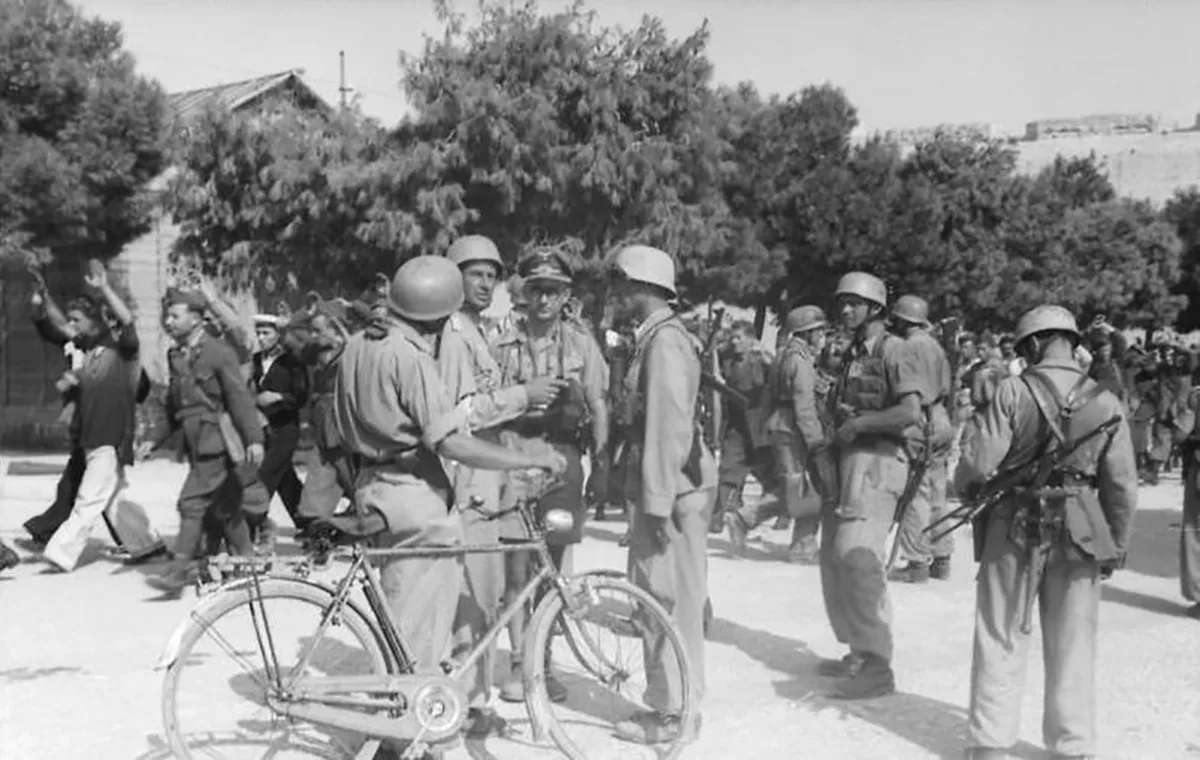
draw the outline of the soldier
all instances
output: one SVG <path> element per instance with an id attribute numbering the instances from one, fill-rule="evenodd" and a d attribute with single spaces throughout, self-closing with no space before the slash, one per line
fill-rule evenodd
<path id="1" fill-rule="evenodd" d="M 747 475 L 753 474 L 766 491 L 775 480 L 772 452 L 763 429 L 759 406 L 771 367 L 770 360 L 757 344 L 751 323 L 742 321 L 733 325 L 730 338 L 730 357 L 719 373 L 729 386 L 750 400 L 749 409 L 733 401 L 727 402 L 723 434 L 720 440 L 719 487 L 710 532 L 719 534 L 722 524 L 728 527 L 732 542 L 740 535 L 744 541 L 745 526 L 739 522 L 737 516 L 742 504 L 742 493 Z M 775 510 L 778 530 L 787 527 L 788 517 L 783 504 L 776 500 L 767 500 L 763 507 Z"/>
<path id="2" fill-rule="evenodd" d="M 949 578 L 953 543 L 949 536 L 942 538 L 936 546 L 930 546 L 923 534 L 925 528 L 945 512 L 947 500 L 947 467 L 954 434 L 948 408 L 953 402 L 953 377 L 949 361 L 941 344 L 929 334 L 928 303 L 916 295 L 903 295 L 896 300 L 891 313 L 893 328 L 906 342 L 906 354 L 922 384 L 919 391 L 924 420 L 922 433 L 910 442 L 910 455 L 925 460 L 924 476 L 900 519 L 896 537 L 898 554 L 903 556 L 905 564 L 891 569 L 888 580 L 915 583 L 927 582 L 930 577 L 945 580 Z"/>
<path id="3" fill-rule="evenodd" d="M 632 582 L 652 593 L 670 610 L 683 638 L 693 672 L 692 697 L 698 705 L 705 691 L 704 610 L 707 597 L 706 533 L 715 497 L 717 475 L 714 457 L 705 444 L 698 418 L 702 345 L 685 328 L 668 304 L 676 297 L 674 261 L 663 251 L 645 246 L 623 248 L 614 259 L 614 297 L 620 310 L 633 316 L 637 322 L 635 351 L 626 376 L 626 401 L 624 411 L 631 438 L 640 453 L 640 466 L 631 467 L 629 487 L 633 496 L 628 567 Z M 652 634 L 642 637 L 648 684 L 646 703 L 654 712 L 637 715 L 618 725 L 618 737 L 647 745 L 696 736 L 700 725 L 683 726 L 678 718 L 682 697 L 672 663 L 661 662 L 662 650 Z"/>
<path id="4" fill-rule="evenodd" d="M 818 559 L 817 533 L 822 507 L 830 498 L 836 499 L 836 468 L 828 448 L 832 431 L 826 429 L 825 404 L 830 382 L 817 371 L 816 359 L 824 346 L 825 314 L 819 307 L 808 305 L 792 309 L 781 332 L 781 350 L 771 371 L 768 386 L 766 430 L 774 450 L 774 461 L 778 470 L 771 484 L 774 500 L 778 501 L 781 494 L 788 513 L 793 517 L 793 531 L 789 554 L 789 561 L 810 564 Z M 742 550 L 747 532 L 761 523 L 775 506 L 767 499 L 749 509 L 745 507 L 727 517 L 731 542 L 737 552 Z"/>
<path id="5" fill-rule="evenodd" d="M 181 517 L 174 558 L 163 575 L 148 579 L 151 585 L 168 593 L 180 594 L 201 551 L 205 521 L 217 525 L 230 553 L 245 556 L 253 553 L 249 530 L 241 509 L 242 484 L 236 470 L 242 460 L 255 467 L 263 458 L 263 435 L 254 407 L 254 401 L 242 377 L 234 351 L 225 341 L 213 337 L 205 327 L 204 316 L 207 300 L 201 293 L 177 291 L 168 294 L 166 326 L 176 343 L 169 353 L 170 377 L 167 400 L 168 430 L 161 431 L 155 449 L 176 429 L 181 427 L 189 470 L 176 505 Z"/>
<path id="6" fill-rule="evenodd" d="M 911 491 L 912 480 L 922 474 L 911 458 L 905 439 L 923 424 L 922 401 L 927 382 L 920 374 L 920 363 L 905 356 L 905 341 L 888 332 L 885 326 L 887 288 L 880 279 L 862 272 L 853 272 L 841 278 L 835 293 L 843 325 L 854 334 L 837 388 L 833 407 L 840 422 L 836 436 L 839 459 L 839 504 L 828 550 L 822 548 L 825 605 L 835 634 L 851 651 L 840 660 L 824 660 L 818 669 L 822 675 L 844 678 L 830 696 L 843 699 L 874 698 L 896 690 L 892 668 L 893 642 L 885 569 L 887 537 L 906 491 Z"/>
<path id="7" fill-rule="evenodd" d="M 588 447 L 601 452 L 608 443 L 608 412 L 605 400 L 609 373 L 599 346 L 589 330 L 562 318 L 563 307 L 570 294 L 573 273 L 563 254 L 542 250 L 524 259 L 519 267 L 528 306 L 523 318 L 495 343 L 495 356 L 500 369 L 499 387 L 527 384 L 537 378 L 558 378 L 567 384 L 552 404 L 535 406 L 500 431 L 501 443 L 520 452 L 550 444 L 568 462 L 564 485 L 539 499 L 538 509 L 542 514 L 556 507 L 574 515 L 574 530 L 552 534 L 550 551 L 555 564 L 561 567 L 567 547 L 580 542 L 586 517 L 582 457 Z M 531 556 L 525 553 L 506 554 L 506 598 L 510 603 L 526 584 Z M 501 699 L 516 703 L 524 699 L 521 653 L 514 651 L 510 678 L 501 688 Z M 524 530 L 514 515 L 500 522 L 502 539 L 525 540 Z M 527 616 L 524 611 L 515 616 L 509 627 L 510 641 L 521 642 Z M 559 681 L 548 674 L 547 689 L 553 699 L 562 700 L 567 694 Z M 510 481 L 509 488 L 515 492 L 518 484 Z"/>
<path id="8" fill-rule="evenodd" d="M 445 254 L 461 271 L 465 298 L 463 307 L 448 319 L 442 335 L 437 364 L 452 401 L 466 415 L 466 432 L 493 443 L 499 443 L 497 426 L 523 414 L 530 407 L 549 406 L 567 381 L 551 375 L 533 378 L 523 384 L 501 388 L 501 371 L 482 332 L 483 312 L 491 306 L 495 286 L 504 268 L 496 245 L 486 237 L 471 235 L 458 239 Z M 468 554 L 464 559 L 466 584 L 460 597 L 455 626 L 455 652 L 467 652 L 492 624 L 504 590 L 504 556 L 497 553 Z M 493 470 L 477 470 L 459 465 L 454 473 L 456 503 L 463 516 L 465 543 L 481 545 L 498 544 L 501 528 L 493 516 L 499 509 L 503 473 Z M 479 738 L 502 730 L 505 722 L 487 706 L 492 688 L 492 658 L 490 652 L 475 670 L 467 735 Z"/>
<path id="9" fill-rule="evenodd" d="M 348 497 L 353 494 L 353 480 L 335 425 L 333 387 L 337 369 L 337 362 L 350 336 L 345 324 L 344 310 L 331 302 L 322 302 L 314 307 L 304 323 L 308 333 L 301 357 L 302 362 L 311 368 L 311 419 L 315 436 L 315 455 L 310 459 L 298 509 L 299 516 L 311 525 L 312 521 L 332 515 L 343 496 Z"/>
<path id="10" fill-rule="evenodd" d="M 1014 338 L 1029 367 L 1022 376 L 1002 380 L 991 404 L 979 418 L 954 477 L 960 492 L 970 499 L 993 473 L 1029 473 L 990 514 L 984 514 L 974 527 L 981 540 L 968 729 L 969 759 L 1008 758 L 1006 751 L 1019 737 L 1019 711 L 1033 604 L 1039 603 L 1046 677 L 1043 729 L 1045 745 L 1056 758 L 1089 758 L 1095 754 L 1095 662 L 1100 580 L 1122 565 L 1137 499 L 1137 475 L 1129 426 L 1118 398 L 1085 376 L 1072 356 L 1080 337 L 1073 315 L 1058 306 L 1041 306 L 1022 316 Z"/>
<path id="11" fill-rule="evenodd" d="M 295 339 L 288 337 L 287 320 L 274 315 L 258 314 L 254 320 L 259 349 L 253 356 L 251 381 L 257 406 L 265 422 L 265 455 L 258 474 L 270 497 L 278 494 L 297 529 L 297 538 L 303 539 L 307 534 L 308 521 L 298 513 L 303 487 L 292 461 L 300 440 L 300 411 L 308 402 L 308 370 L 294 353 Z M 252 537 L 266 517 L 265 513 L 251 517 Z"/>
<path id="12" fill-rule="evenodd" d="M 467 434 L 466 418 L 456 410 L 436 368 L 435 345 L 448 320 L 464 303 L 462 276 L 455 264 L 442 257 L 418 256 L 398 268 L 386 300 L 392 314 L 376 321 L 348 341 L 338 364 L 334 387 L 336 427 L 356 470 L 355 504 L 365 534 L 381 533 L 380 543 L 387 547 L 455 546 L 463 541 L 463 521 L 455 506 L 443 459 L 453 460 L 479 470 L 545 469 L 560 473 L 566 467 L 560 454 L 549 451 L 528 454 L 505 449 Z M 380 578 L 393 619 L 414 650 L 413 655 L 418 672 L 437 672 L 448 649 L 459 595 L 461 568 L 457 558 L 389 558 L 380 565 Z"/>

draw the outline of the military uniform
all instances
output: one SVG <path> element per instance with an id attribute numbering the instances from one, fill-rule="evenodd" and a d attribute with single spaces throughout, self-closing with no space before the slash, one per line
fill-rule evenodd
<path id="1" fill-rule="evenodd" d="M 470 314 L 460 311 L 448 320 L 442 335 L 438 355 L 438 366 L 447 389 L 468 431 L 493 442 L 498 442 L 496 426 L 524 414 L 528 406 L 528 395 L 520 384 L 502 389 L 500 369 L 492 355 L 480 326 Z M 504 589 L 504 556 L 497 553 L 468 554 L 464 559 L 466 583 L 459 600 L 455 628 L 455 651 L 467 652 L 494 621 Z M 454 467 L 455 496 L 464 521 L 465 542 L 470 545 L 496 544 L 500 537 L 500 525 L 489 517 L 499 510 L 504 472 L 474 469 L 460 464 Z M 472 701 L 486 702 L 493 681 L 490 655 L 476 669 Z M 473 498 L 480 502 L 472 506 Z"/>
<path id="2" fill-rule="evenodd" d="M 450 483 L 436 449 L 443 440 L 465 426 L 444 387 L 435 361 L 434 348 L 410 323 L 388 319 L 349 339 L 337 367 L 334 385 L 334 412 L 338 433 L 356 468 L 355 501 L 356 510 L 381 514 L 386 527 L 378 540 L 383 547 L 456 546 L 463 542 L 462 518 L 454 508 Z M 458 558 L 385 559 L 380 566 L 381 583 L 391 612 L 421 672 L 435 671 L 447 653 L 460 589 L 461 568 Z"/>
<path id="3" fill-rule="evenodd" d="M 504 425 L 500 432 L 500 443 L 516 450 L 527 450 L 529 442 L 548 442 L 568 460 L 563 486 L 540 498 L 538 508 L 541 514 L 555 508 L 565 509 L 575 517 L 573 530 L 555 534 L 551 540 L 558 547 L 581 541 L 586 516 L 583 498 L 584 477 L 582 459 L 589 433 L 588 426 L 591 417 L 608 414 L 604 402 L 608 384 L 608 368 L 598 344 L 589 331 L 573 322 L 558 318 L 545 336 L 539 337 L 531 334 L 528 320 L 522 320 L 496 342 L 494 352 L 500 371 L 499 387 L 517 386 L 539 377 L 554 376 L 572 383 L 547 410 L 528 410 L 517 419 Z M 541 278 L 553 278 L 560 282 L 570 283 L 570 269 L 559 256 L 527 260 L 522 269 L 526 285 Z M 518 519 L 508 518 L 502 521 L 502 536 L 521 540 L 526 537 Z"/>
<path id="4" fill-rule="evenodd" d="M 941 517 L 946 507 L 947 497 L 948 462 L 954 434 L 948 408 L 953 401 L 953 378 L 949 362 L 941 345 L 928 332 L 918 331 L 904 339 L 904 353 L 907 364 L 913 368 L 913 380 L 920 379 L 919 396 L 925 419 L 923 429 L 910 440 L 910 453 L 927 458 L 926 472 L 902 518 L 895 540 L 899 542 L 898 555 L 906 560 L 908 568 L 898 568 L 892 580 L 911 580 L 925 578 L 935 558 L 946 560 L 953 554 L 952 539 L 948 536 L 941 539 L 936 546 L 931 546 L 923 532 L 930 522 Z"/>
<path id="5" fill-rule="evenodd" d="M 753 474 L 765 491 L 772 489 L 776 479 L 771 447 L 763 428 L 759 405 L 771 371 L 771 362 L 761 349 L 756 347 L 739 357 L 733 357 L 721 370 L 721 375 L 729 386 L 743 395 L 750 401 L 750 408 L 745 408 L 733 401 L 727 402 L 723 434 L 720 441 L 719 484 L 717 502 L 714 511 L 714 528 L 721 514 L 737 514 L 742 505 L 742 493 L 747 475 Z M 782 504 L 775 500 L 768 500 L 763 504 L 765 511 L 783 515 Z M 757 525 L 760 520 L 756 517 L 753 524 Z"/>
<path id="6" fill-rule="evenodd" d="M 649 317 L 635 332 L 635 351 L 625 379 L 625 396 L 636 401 L 628 405 L 632 418 L 627 423 L 640 454 L 640 467 L 632 468 L 628 486 L 634 494 L 629 553 L 630 579 L 656 596 L 672 612 L 682 634 L 692 667 L 697 699 L 703 696 L 705 685 L 703 611 L 707 596 L 706 532 L 714 502 L 717 475 L 714 457 L 703 441 L 696 418 L 697 397 L 700 391 L 700 343 L 667 308 Z M 666 713 L 678 708 L 681 696 L 668 664 L 655 661 L 656 643 L 649 635 L 644 640 L 648 674 L 647 705 Z M 657 548 L 647 530 L 646 515 L 667 518 L 668 545 L 664 551 Z"/>
<path id="7" fill-rule="evenodd" d="M 825 416 L 830 381 L 818 372 L 811 346 L 803 337 L 796 335 L 788 338 L 770 372 L 767 390 L 765 431 L 774 451 L 773 459 L 777 470 L 769 484 L 775 495 L 781 497 L 786 510 L 794 519 L 791 547 L 792 560 L 813 561 L 818 556 L 815 541 L 823 503 L 831 498 L 836 499 L 836 467 L 828 447 L 831 439 Z M 737 513 L 746 531 L 752 529 L 775 511 L 776 504 L 761 502 L 753 507 L 744 507 Z"/>
<path id="8" fill-rule="evenodd" d="M 299 517 L 306 523 L 332 515 L 343 496 L 350 497 L 354 490 L 352 473 L 336 427 L 334 386 L 337 372 L 337 368 L 344 346 L 325 350 L 312 371 L 310 412 L 315 438 L 315 456 L 311 457 L 297 512 Z"/>
<path id="9" fill-rule="evenodd" d="M 200 549 L 203 522 L 215 526 L 231 553 L 246 555 L 252 552 L 248 528 L 241 511 L 242 484 L 236 471 L 243 454 L 239 447 L 263 443 L 263 435 L 249 391 L 244 383 L 234 352 L 224 341 L 199 328 L 182 344 L 169 351 L 170 378 L 167 396 L 167 418 L 174 427 L 182 428 L 185 454 L 190 466 L 177 505 L 182 520 L 175 553 L 178 559 L 192 559 Z"/>
<path id="10" fill-rule="evenodd" d="M 1130 432 L 1120 401 L 1108 391 L 1097 391 L 1073 360 L 1047 360 L 1021 378 L 1007 378 L 998 385 L 993 401 L 975 423 L 978 429 L 969 437 L 954 478 L 960 493 L 970 493 L 994 473 L 1045 460 L 1047 448 L 1056 436 L 1050 425 L 1058 426 L 1068 442 L 1119 415 L 1120 421 L 1109 433 L 1086 442 L 1051 475 L 1046 492 L 1006 498 L 977 529 L 983 540 L 978 579 L 968 735 L 974 747 L 1003 750 L 1017 742 L 1022 680 L 1031 637 L 1016 626 L 1028 596 L 1031 551 L 1044 552 L 1044 567 L 1032 584 L 1039 599 L 1046 677 L 1043 729 L 1046 747 L 1058 757 L 1091 756 L 1095 751 L 1095 657 L 1101 569 L 1122 563 L 1137 498 L 1137 477 Z M 1036 516 L 1031 510 L 1039 496 L 1044 497 L 1042 537 L 1032 540 L 1023 528 Z M 1070 403 L 1073 412 L 1062 416 L 1058 411 Z"/>

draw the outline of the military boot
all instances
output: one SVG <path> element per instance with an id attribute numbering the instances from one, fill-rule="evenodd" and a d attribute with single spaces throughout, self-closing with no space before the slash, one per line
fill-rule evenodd
<path id="1" fill-rule="evenodd" d="M 819 675 L 832 678 L 853 678 L 862 667 L 864 659 L 862 655 L 855 653 L 850 653 L 839 659 L 823 659 L 818 664 L 817 671 Z"/>
<path id="2" fill-rule="evenodd" d="M 789 548 L 788 562 L 798 564 L 816 564 L 819 556 L 819 546 L 815 535 L 807 535 L 802 521 L 794 521 L 791 544 Z"/>
<path id="3" fill-rule="evenodd" d="M 15 567 L 20 564 L 20 558 L 18 554 L 4 543 L 0 543 L 0 572 Z"/>
<path id="4" fill-rule="evenodd" d="M 938 580 L 949 580 L 951 575 L 951 557 L 935 557 L 930 565 L 929 572 L 931 578 Z"/>
<path id="5" fill-rule="evenodd" d="M 166 596 L 179 597 L 186 587 L 197 580 L 199 576 L 198 564 L 190 559 L 176 559 L 170 562 L 162 574 L 149 576 L 145 580 L 152 588 L 163 592 Z"/>
<path id="6" fill-rule="evenodd" d="M 928 582 L 931 574 L 931 566 L 909 563 L 903 566 L 894 568 L 888 573 L 887 579 L 892 582 L 899 582 L 919 584 Z"/>
<path id="7" fill-rule="evenodd" d="M 831 698 L 843 700 L 854 700 L 878 698 L 894 693 L 896 689 L 894 674 L 887 661 L 876 655 L 868 654 L 863 657 L 863 664 L 857 673 L 843 681 L 828 694 Z"/>

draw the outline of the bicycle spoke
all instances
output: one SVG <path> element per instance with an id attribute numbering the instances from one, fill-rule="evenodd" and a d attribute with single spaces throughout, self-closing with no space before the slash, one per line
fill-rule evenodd
<path id="1" fill-rule="evenodd" d="M 235 650 L 225 637 L 215 630 L 215 626 L 202 623 L 205 635 L 210 637 L 220 647 L 241 667 L 244 672 L 258 683 L 266 692 L 270 687 L 270 683 L 259 680 L 256 672 L 249 660 Z M 201 622 L 199 617 L 193 614 L 193 619 Z"/>

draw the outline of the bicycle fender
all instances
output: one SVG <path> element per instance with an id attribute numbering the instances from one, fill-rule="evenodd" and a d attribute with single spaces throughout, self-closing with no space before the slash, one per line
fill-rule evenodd
<path id="1" fill-rule="evenodd" d="M 222 588 L 220 593 L 216 593 L 203 597 L 196 606 L 191 609 L 188 614 L 175 628 L 154 667 L 155 671 L 165 670 L 171 667 L 177 659 L 184 634 L 197 618 L 203 619 L 204 613 L 214 606 L 222 596 L 224 591 L 231 587 L 244 585 L 245 581 L 239 580 L 227 587 Z"/>
<path id="2" fill-rule="evenodd" d="M 205 620 L 205 614 L 230 592 L 241 590 L 253 582 L 254 578 L 240 578 L 224 585 L 216 592 L 202 598 L 189 612 L 187 617 L 175 628 L 154 667 L 155 671 L 165 670 L 171 667 L 177 659 L 183 636 L 187 629 L 198 620 Z M 286 578 L 268 578 L 259 580 L 282 581 L 315 587 L 329 593 L 329 589 L 317 583 L 304 579 L 288 577 Z"/>

